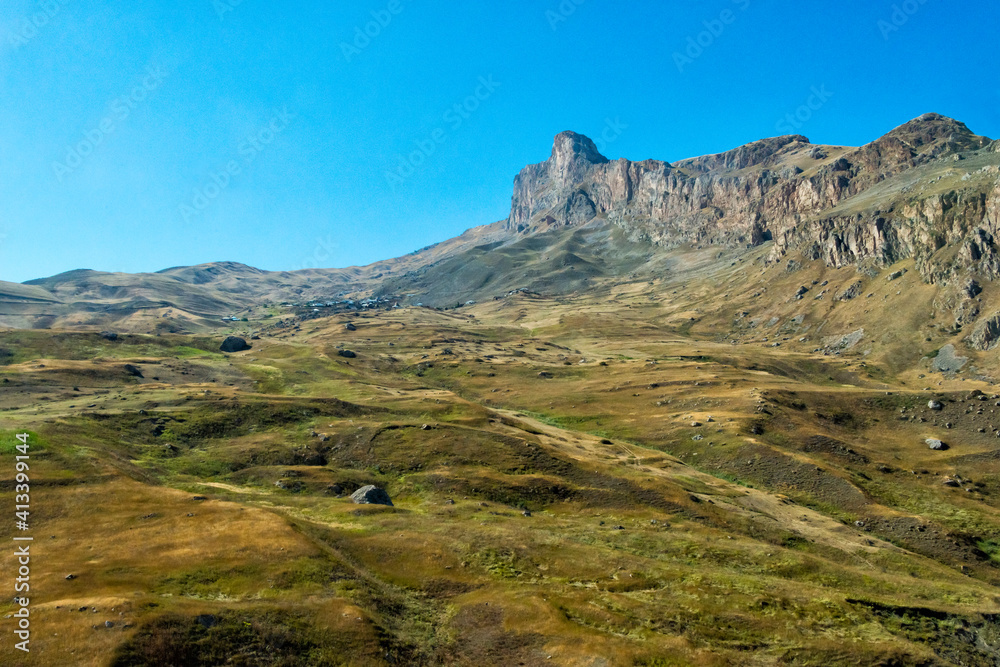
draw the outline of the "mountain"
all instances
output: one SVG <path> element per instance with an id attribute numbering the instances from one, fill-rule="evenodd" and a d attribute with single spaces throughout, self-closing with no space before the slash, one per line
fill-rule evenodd
<path id="1" fill-rule="evenodd" d="M 0 291 L 0 322 L 10 326 L 103 325 L 140 315 L 140 327 L 171 310 L 184 316 L 178 330 L 201 327 L 213 319 L 262 304 L 383 294 L 403 303 L 448 306 L 491 298 L 521 288 L 556 295 L 586 289 L 602 281 L 659 274 L 678 252 L 716 248 L 734 253 L 767 247 L 767 263 L 818 261 L 829 267 L 884 267 L 911 259 L 924 282 L 946 287 L 975 276 L 990 281 L 1000 276 L 997 242 L 1000 222 L 1000 155 L 997 142 L 975 134 L 961 122 L 936 114 L 924 114 L 860 148 L 815 145 L 802 135 L 768 138 L 722 153 L 675 161 L 607 159 L 590 139 L 574 132 L 558 133 L 547 161 L 525 167 L 515 178 L 508 219 L 470 230 L 463 235 L 405 256 L 359 268 L 269 272 L 230 262 L 168 269 L 154 274 L 127 275 L 78 270 L 24 284 L 34 289 L 8 287 Z"/>
<path id="2" fill-rule="evenodd" d="M 927 114 L 862 147 L 816 146 L 800 134 L 766 139 L 722 153 L 669 162 L 609 160 L 582 134 L 560 133 L 547 159 L 518 173 L 507 218 L 405 256 L 363 267 L 280 272 L 227 261 L 133 275 L 79 270 L 21 284 L 0 283 L 0 350 L 0 453 L 17 454 L 37 496 L 22 524 L 33 529 L 31 632 L 38 665 L 592 665 L 1000 665 L 1000 290 L 996 260 L 1000 150 L 955 120 Z M 3 642 L 0 664 L 25 664 L 13 642 Z M 27 566 L 0 550 L 0 572 Z M 7 522 L 7 539 L 26 528 Z M 8 601 L 6 616 L 29 604 Z"/>
<path id="3" fill-rule="evenodd" d="M 974 243 L 980 247 L 976 259 L 992 277 L 996 273 L 992 242 L 973 230 L 987 222 L 987 208 L 999 206 L 995 153 L 984 152 L 991 140 L 973 134 L 964 124 L 936 114 L 927 114 L 858 149 L 812 145 L 806 137 L 795 135 L 766 139 L 727 152 L 677 162 L 606 160 L 589 139 L 571 132 L 558 134 L 549 160 L 523 169 L 515 180 L 508 230 L 529 234 L 559 226 L 572 226 L 600 217 L 624 229 L 631 238 L 644 238 L 661 247 L 710 244 L 755 246 L 775 239 L 775 258 L 794 248 L 812 245 L 810 253 L 837 267 L 872 259 L 886 265 L 907 257 L 919 257 L 926 277 L 963 268 L 979 268 L 966 264 L 941 266 L 928 261 L 932 250 L 916 235 L 916 227 L 946 228 L 945 209 L 966 224 L 945 234 L 944 244 Z M 852 221 L 841 214 L 846 210 L 863 214 Z M 971 172 L 969 179 L 956 183 L 952 177 Z M 910 208 L 895 212 L 905 199 Z M 984 195 L 989 199 L 985 209 L 981 201 Z"/>

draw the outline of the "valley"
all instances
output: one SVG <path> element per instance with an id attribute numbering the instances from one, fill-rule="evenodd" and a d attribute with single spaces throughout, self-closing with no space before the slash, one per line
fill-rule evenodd
<path id="1" fill-rule="evenodd" d="M 553 298 L 524 293 L 451 311 L 411 308 L 298 320 L 290 327 L 266 331 L 262 322 L 230 323 L 260 334 L 250 350 L 228 355 L 216 351 L 223 334 L 121 334 L 113 341 L 92 332 L 11 331 L 3 334 L 2 403 L 6 448 L 18 428 L 32 431 L 38 513 L 36 639 L 52 665 L 142 664 L 165 651 L 180 665 L 230 651 L 257 665 L 267 645 L 300 657 L 293 664 L 623 664 L 939 664 L 993 664 L 996 633 L 1000 483 L 997 455 L 998 398 L 991 383 L 965 373 L 933 373 L 928 358 L 897 369 L 857 345 L 817 353 L 808 316 L 799 323 L 717 330 L 742 296 L 714 311 L 702 292 L 738 273 L 709 276 L 695 254 L 678 282 L 609 284 L 586 294 Z M 367 483 L 388 490 L 394 507 L 353 504 L 348 495 Z M 859 316 L 848 301 L 827 314 L 828 323 Z M 783 268 L 763 274 L 771 290 L 782 289 Z M 764 266 L 763 256 L 749 253 L 736 266 Z M 950 449 L 933 452 L 923 440 L 944 439 Z"/>

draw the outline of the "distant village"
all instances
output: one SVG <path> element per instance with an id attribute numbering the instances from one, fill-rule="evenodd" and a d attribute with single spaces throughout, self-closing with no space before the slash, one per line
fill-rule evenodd
<path id="1" fill-rule="evenodd" d="M 296 314 L 301 319 L 312 319 L 318 317 L 330 316 L 345 312 L 358 312 L 382 309 L 391 310 L 399 309 L 404 307 L 401 303 L 415 294 L 374 296 L 357 300 L 348 298 L 343 298 L 347 293 L 341 293 L 336 296 L 336 300 L 312 300 L 305 302 L 293 302 L 287 301 L 277 304 L 283 308 L 294 308 L 299 310 Z M 509 291 L 503 295 L 493 296 L 494 300 L 500 300 L 521 294 L 528 295 L 538 295 L 527 288 L 520 288 Z M 433 308 L 437 310 L 446 310 L 475 305 L 477 301 L 469 300 L 465 302 L 458 302 L 453 306 Z M 245 322 L 249 318 L 236 315 L 221 317 L 222 321 Z M 424 307 L 424 303 L 418 302 L 412 306 L 419 307 Z"/>

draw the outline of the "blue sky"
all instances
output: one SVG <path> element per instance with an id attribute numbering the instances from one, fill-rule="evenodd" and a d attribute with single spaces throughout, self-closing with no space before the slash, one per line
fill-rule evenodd
<path id="1" fill-rule="evenodd" d="M 342 3 L 266 3 L 259 0 L 121 1 L 65 0 L 6 0 L 0 22 L 0 280 L 22 281 L 77 268 L 135 272 L 228 259 L 270 270 L 349 266 L 397 256 L 507 216 L 513 178 L 522 166 L 547 158 L 553 135 L 568 128 L 598 138 L 607 157 L 677 159 L 724 150 L 792 128 L 817 143 L 859 145 L 926 111 L 954 116 L 982 135 L 1000 136 L 1000 82 L 997 78 L 995 45 L 1000 8 L 982 0 L 959 3 L 925 0 L 793 4 L 755 0 L 614 3 L 609 0 L 572 0 L 447 3 L 424 0 L 370 0 Z"/>

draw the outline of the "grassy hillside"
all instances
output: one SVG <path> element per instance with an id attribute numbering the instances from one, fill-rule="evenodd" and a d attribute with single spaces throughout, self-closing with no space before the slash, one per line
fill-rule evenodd
<path id="1" fill-rule="evenodd" d="M 765 250 L 720 262 L 712 251 L 671 255 L 669 271 L 624 282 L 597 281 L 586 294 L 555 298 L 523 293 L 450 312 L 416 308 L 353 315 L 307 319 L 276 329 L 264 318 L 245 325 L 261 335 L 248 352 L 219 354 L 222 331 L 210 336 L 132 334 L 111 342 L 94 333 L 10 331 L 0 334 L 0 450 L 9 471 L 13 432 L 32 431 L 33 637 L 29 661 L 4 642 L 0 662 L 15 665 L 203 665 L 559 664 L 564 665 L 997 664 L 1000 629 L 1000 471 L 996 460 L 999 399 L 980 377 L 993 367 L 989 353 L 964 352 L 960 335 L 899 325 L 934 305 L 921 284 L 868 276 L 860 300 L 791 299 L 799 284 L 849 285 L 858 274 L 806 262 L 795 272 L 764 263 Z M 977 371 L 935 373 L 925 357 L 951 342 Z M 395 506 L 355 505 L 349 494 L 367 483 L 386 489 Z M 893 326 L 864 313 L 891 305 Z M 788 296 L 757 307 L 757 289 Z M 865 331 L 853 346 L 831 341 L 860 328 Z M 951 448 L 932 452 L 923 441 L 941 437 Z M 8 480 L 0 495 L 10 507 L 15 493 Z M 15 564 L 9 549 L 0 556 L 5 573 Z"/>

